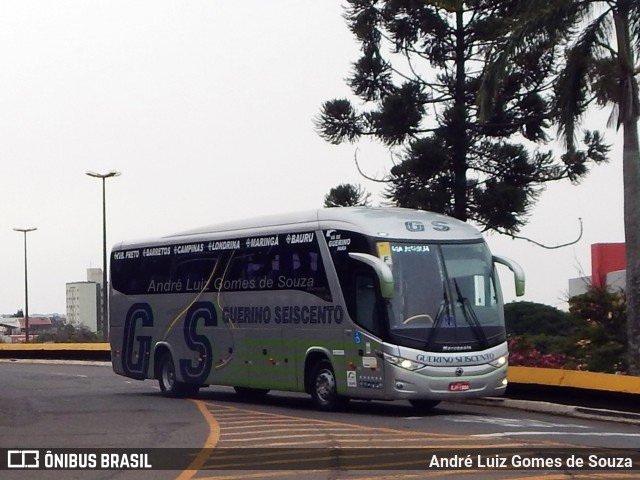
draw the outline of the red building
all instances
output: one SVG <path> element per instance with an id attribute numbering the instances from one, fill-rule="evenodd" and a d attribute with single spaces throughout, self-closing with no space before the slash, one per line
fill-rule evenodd
<path id="1" fill-rule="evenodd" d="M 25 341 L 26 333 L 26 323 L 24 318 L 4 318 L 0 320 L 0 325 L 4 330 L 4 334 L 10 338 L 12 343 L 21 343 Z M 38 335 L 54 331 L 55 327 L 50 318 L 44 317 L 33 317 L 29 316 L 29 335 L 30 339 Z"/>
<path id="2" fill-rule="evenodd" d="M 594 286 L 601 287 L 610 284 L 606 279 L 611 273 L 624 271 L 626 267 L 625 262 L 625 243 L 603 243 L 601 244 L 593 244 L 591 247 L 591 253 L 592 271 L 591 280 Z"/>
<path id="3" fill-rule="evenodd" d="M 625 269 L 626 265 L 625 256 L 625 243 L 600 243 L 591 245 L 591 276 L 578 278 L 569 280 L 569 296 L 573 296 L 584 293 L 589 284 L 599 287 L 608 286 L 614 288 L 625 289 L 626 283 Z"/>

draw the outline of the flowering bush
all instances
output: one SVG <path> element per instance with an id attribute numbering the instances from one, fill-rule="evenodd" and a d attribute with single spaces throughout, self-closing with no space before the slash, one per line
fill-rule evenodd
<path id="1" fill-rule="evenodd" d="M 625 374 L 628 368 L 627 353 L 626 312 L 626 297 L 623 291 L 592 286 L 583 294 L 569 298 L 569 312 L 562 312 L 550 306 L 528 302 L 515 302 L 505 305 L 505 314 L 510 354 L 509 363 L 514 366 L 522 366 L 581 370 L 605 373 Z"/>
<path id="2" fill-rule="evenodd" d="M 559 354 L 549 353 L 543 354 L 538 349 L 524 341 L 519 337 L 513 337 L 508 341 L 509 349 L 509 364 L 512 366 L 522 366 L 544 368 L 554 368 L 558 369 L 575 368 L 573 360 L 569 358 L 564 354 Z"/>

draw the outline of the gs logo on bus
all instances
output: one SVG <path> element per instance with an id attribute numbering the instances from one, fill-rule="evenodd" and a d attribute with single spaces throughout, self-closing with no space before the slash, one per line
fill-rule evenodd
<path id="1" fill-rule="evenodd" d="M 137 379 L 145 379 L 148 372 L 150 354 L 152 339 L 150 335 L 136 335 L 138 327 L 153 327 L 153 314 L 150 306 L 146 303 L 135 303 L 129 309 L 125 318 L 124 331 L 122 350 L 122 369 L 127 376 Z M 136 349 L 136 340 L 137 342 L 137 352 Z"/>
<path id="2" fill-rule="evenodd" d="M 193 304 L 186 313 L 183 326 L 183 338 L 188 349 L 198 354 L 201 360 L 195 363 L 190 359 L 181 359 L 177 360 L 182 376 L 185 382 L 203 383 L 210 373 L 213 360 L 213 351 L 211 343 L 207 336 L 197 331 L 199 326 L 210 327 L 217 326 L 217 315 L 214 304 L 210 302 L 200 301 Z M 149 363 L 152 345 L 152 336 L 140 334 L 142 328 L 154 326 L 154 317 L 151 307 L 146 303 L 135 303 L 130 307 L 125 319 L 122 349 L 122 369 L 127 376 L 137 379 L 143 379 L 148 378 Z"/>
<path id="3" fill-rule="evenodd" d="M 426 229 L 423 223 L 418 221 L 406 221 L 405 224 L 406 229 L 411 232 L 422 232 Z"/>
<path id="4" fill-rule="evenodd" d="M 424 232 L 426 228 L 423 222 L 417 221 L 406 221 L 405 224 L 406 229 L 411 232 Z M 444 221 L 432 221 L 431 223 L 433 230 L 440 231 L 449 231 L 450 229 L 449 225 Z"/>
<path id="5" fill-rule="evenodd" d="M 211 343 L 206 335 L 197 333 L 198 321 L 202 319 L 203 326 L 210 327 L 217 326 L 217 314 L 213 303 L 206 301 L 200 301 L 194 303 L 189 309 L 186 315 L 183 328 L 183 332 L 186 345 L 190 350 L 199 354 L 200 361 L 194 366 L 190 359 L 183 359 L 179 360 L 180 371 L 185 380 L 189 380 L 196 383 L 204 383 L 211 370 L 213 359 L 213 353 Z"/>

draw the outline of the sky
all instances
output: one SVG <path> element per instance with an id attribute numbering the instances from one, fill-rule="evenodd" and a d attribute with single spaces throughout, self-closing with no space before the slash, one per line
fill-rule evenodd
<path id="1" fill-rule="evenodd" d="M 353 162 L 356 149 L 362 168 L 371 175 L 382 175 L 392 164 L 387 148 L 377 143 L 330 145 L 314 132 L 313 121 L 323 101 L 352 96 L 345 80 L 359 50 L 342 17 L 341 0 L 246 0 L 242 2 L 191 0 L 187 2 L 156 0 L 0 0 L 0 314 L 11 314 L 24 307 L 24 236 L 13 228 L 38 228 L 28 236 L 29 313 L 66 313 L 65 283 L 86 280 L 86 268 L 102 266 L 102 184 L 84 173 L 118 171 L 123 175 L 106 181 L 108 248 L 120 240 L 162 235 L 220 221 L 321 207 L 328 190 L 342 183 L 359 184 L 372 193 L 373 205 L 382 202 L 380 184 L 363 179 Z M 568 279 L 591 273 L 590 244 L 623 241 L 621 137 L 608 130 L 607 139 L 613 146 L 610 163 L 593 168 L 592 174 L 577 187 L 565 182 L 547 187 L 521 234 L 551 246 L 577 239 L 581 217 L 585 231 L 577 244 L 557 250 L 544 249 L 524 241 L 490 233 L 486 238 L 493 252 L 519 261 L 527 276 L 527 294 L 516 299 L 538 302 L 566 309 Z M 516 300 L 510 274 L 500 272 L 506 301 Z M 594 112 L 586 121 L 600 123 L 607 112 Z"/>

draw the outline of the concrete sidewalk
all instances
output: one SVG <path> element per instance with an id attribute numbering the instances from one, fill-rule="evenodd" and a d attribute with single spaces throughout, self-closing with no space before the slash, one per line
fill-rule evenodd
<path id="1" fill-rule="evenodd" d="M 549 402 L 524 400 L 496 397 L 489 397 L 480 399 L 466 400 L 463 402 L 475 405 L 483 405 L 495 407 L 511 408 L 528 411 L 599 420 L 613 421 L 640 425 L 640 413 L 630 412 L 573 405 L 569 405 Z"/>

